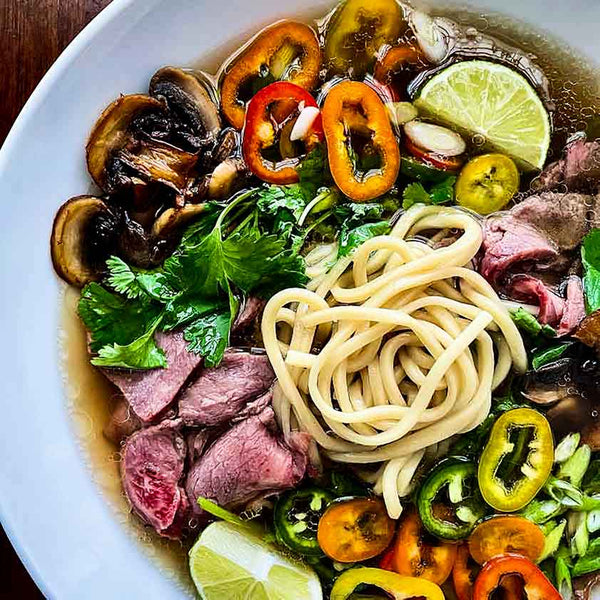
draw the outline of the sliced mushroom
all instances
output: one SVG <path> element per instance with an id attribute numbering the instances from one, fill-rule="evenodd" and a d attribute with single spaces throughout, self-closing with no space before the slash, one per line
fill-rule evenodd
<path id="1" fill-rule="evenodd" d="M 567 383 L 573 364 L 573 359 L 565 358 L 553 362 L 538 370 L 527 373 L 524 386 L 522 393 L 524 397 L 533 402 L 540 405 L 549 405 L 554 404 L 567 397 L 571 391 Z"/>
<path id="2" fill-rule="evenodd" d="M 574 432 L 581 432 L 594 421 L 598 411 L 598 405 L 591 400 L 581 395 L 573 394 L 564 398 L 547 412 L 547 418 L 557 439 L 560 439 L 569 433 Z"/>
<path id="3" fill-rule="evenodd" d="M 71 199 L 61 206 L 55 218 L 51 240 L 51 254 L 54 267 L 59 276 L 68 283 L 80 287 L 91 281 L 99 279 L 106 259 L 116 247 L 119 226 L 116 218 L 102 199 L 92 196 L 79 196 Z"/>
<path id="4" fill-rule="evenodd" d="M 93 179 L 103 190 L 112 193 L 126 187 L 132 188 L 136 180 L 162 183 L 173 189 L 177 194 L 181 194 L 186 185 L 190 171 L 196 166 L 198 154 L 185 151 L 167 142 L 172 121 L 164 104 L 158 100 L 145 95 L 136 94 L 121 97 L 114 102 L 104 111 L 91 132 L 86 149 L 88 168 Z"/>
<path id="5" fill-rule="evenodd" d="M 97 185 L 103 190 L 111 191 L 116 187 L 114 179 L 118 178 L 119 164 L 114 164 L 117 153 L 132 141 L 131 124 L 136 117 L 151 113 L 165 111 L 162 103 L 155 99 L 143 94 L 134 94 L 120 97 L 108 106 L 103 112 L 92 129 L 86 148 L 87 164 L 90 174 Z"/>
<path id="6" fill-rule="evenodd" d="M 151 140 L 150 142 L 142 141 L 135 144 L 132 148 L 126 147 L 119 151 L 118 156 L 120 161 L 129 167 L 143 178 L 149 181 L 155 181 L 165 184 L 180 194 L 184 188 L 188 178 L 197 161 L 197 155 L 179 149 L 167 143 Z"/>
<path id="7" fill-rule="evenodd" d="M 584 344 L 596 350 L 596 352 L 600 352 L 600 310 L 598 310 L 585 317 L 581 322 L 573 335 L 576 338 Z"/>
<path id="8" fill-rule="evenodd" d="M 206 204 L 188 204 L 180 208 L 170 208 L 164 211 L 156 220 L 152 228 L 152 235 L 159 239 L 168 239 L 179 232 L 193 220 L 205 211 Z"/>
<path id="9" fill-rule="evenodd" d="M 221 122 L 217 107 L 205 85 L 193 74 L 174 67 L 163 67 L 151 79 L 149 90 L 150 95 L 165 102 L 171 112 L 174 121 L 172 134 L 193 150 L 198 150 L 215 139 L 221 128 Z"/>
<path id="10" fill-rule="evenodd" d="M 575 598 L 577 600 L 597 600 L 600 596 L 600 571 L 596 571 L 596 572 L 573 579 L 573 587 Z"/>
<path id="11" fill-rule="evenodd" d="M 211 199 L 223 199 L 230 195 L 235 183 L 238 178 L 245 170 L 245 164 L 241 159 L 233 158 L 227 158 L 216 167 L 208 179 L 208 197 Z"/>

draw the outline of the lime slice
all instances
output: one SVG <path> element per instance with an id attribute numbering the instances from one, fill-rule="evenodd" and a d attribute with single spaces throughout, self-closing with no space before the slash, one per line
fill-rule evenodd
<path id="1" fill-rule="evenodd" d="M 485 137 L 485 145 L 488 149 L 506 154 L 513 158 L 523 170 L 541 169 L 545 161 L 550 141 L 550 122 L 548 114 L 534 89 L 521 74 L 503 65 L 484 61 L 466 61 L 457 63 L 445 69 L 431 79 L 423 88 L 415 103 L 420 113 L 456 129 L 468 136 L 479 135 Z"/>
<path id="2" fill-rule="evenodd" d="M 203 531 L 189 553 L 189 565 L 192 578 L 201 597 L 206 600 L 319 600 L 323 597 L 319 580 L 313 571 L 301 564 L 288 559 L 267 543 L 249 531 L 230 523 L 220 521 L 210 525 Z"/>

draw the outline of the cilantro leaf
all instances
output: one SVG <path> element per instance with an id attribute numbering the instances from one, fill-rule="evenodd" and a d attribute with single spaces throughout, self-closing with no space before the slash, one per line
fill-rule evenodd
<path id="1" fill-rule="evenodd" d="M 166 356 L 163 350 L 157 346 L 154 337 L 154 332 L 158 324 L 158 319 L 146 333 L 127 345 L 121 345 L 116 343 L 103 346 L 98 353 L 98 357 L 93 358 L 91 362 L 96 366 L 114 367 L 134 369 L 140 369 L 163 368 L 167 367 L 167 363 Z"/>
<path id="2" fill-rule="evenodd" d="M 146 296 L 159 302 L 163 302 L 167 301 L 175 295 L 175 291 L 171 288 L 165 275 L 159 270 L 150 271 L 129 266 L 121 259 L 115 256 L 111 256 L 106 262 L 108 270 L 107 283 L 116 291 L 130 299 L 140 298 Z"/>
<path id="3" fill-rule="evenodd" d="M 285 250 L 285 242 L 272 235 L 260 235 L 256 228 L 245 231 L 239 232 L 226 239 L 223 243 L 224 268 L 227 276 L 239 289 L 246 293 L 257 292 L 264 296 L 267 289 L 278 291 L 287 287 L 292 287 L 304 284 L 306 280 L 303 259 L 294 253 Z M 273 280 L 272 276 L 276 276 L 277 280 Z"/>
<path id="4" fill-rule="evenodd" d="M 108 270 L 108 276 L 107 283 L 119 293 L 124 295 L 128 298 L 132 299 L 137 298 L 145 294 L 144 290 L 139 286 L 134 270 L 121 259 L 115 256 L 111 256 L 106 262 Z"/>
<path id="5" fill-rule="evenodd" d="M 295 185 L 281 186 L 272 185 L 260 190 L 258 194 L 258 199 L 256 205 L 259 211 L 270 216 L 279 216 L 282 210 L 286 212 L 296 222 L 298 221 L 303 212 L 307 202 L 300 186 L 296 184 Z"/>
<path id="6" fill-rule="evenodd" d="M 364 242 L 373 237 L 389 233 L 390 229 L 390 224 L 386 221 L 380 221 L 382 222 L 366 223 L 353 229 L 342 229 L 340 234 L 338 256 L 341 257 L 346 256 Z"/>
<path id="7" fill-rule="evenodd" d="M 406 186 L 403 192 L 403 208 L 406 210 L 415 204 L 420 203 L 430 204 L 430 196 L 421 183 L 414 182 Z"/>
<path id="8" fill-rule="evenodd" d="M 583 283 L 585 295 L 586 309 L 588 314 L 600 309 L 600 229 L 594 228 L 583 239 L 581 250 L 581 254 L 584 271 Z"/>
<path id="9" fill-rule="evenodd" d="M 97 352 L 104 346 L 109 344 L 128 345 L 145 334 L 149 329 L 151 324 L 160 313 L 160 306 L 143 297 L 134 302 L 128 300 L 122 296 L 112 293 L 97 283 L 91 282 L 83 288 L 78 307 L 80 317 L 90 332 L 91 337 L 90 348 L 93 352 Z"/>
<path id="10" fill-rule="evenodd" d="M 317 144 L 302 160 L 297 169 L 299 180 L 299 186 L 307 202 L 313 199 L 317 194 L 318 189 L 332 184 L 332 179 L 328 169 L 328 164 L 326 158 L 326 154 L 322 144 Z"/>
<path id="11" fill-rule="evenodd" d="M 383 204 L 374 202 L 366 203 L 360 203 L 349 202 L 340 204 L 333 209 L 333 213 L 339 222 L 348 226 L 357 224 L 359 225 L 370 219 L 379 219 L 382 217 L 384 210 Z"/>
<path id="12" fill-rule="evenodd" d="M 456 176 L 448 176 L 448 177 L 432 186 L 429 193 L 422 183 L 415 182 L 407 185 L 403 192 L 403 208 L 406 210 L 415 204 L 419 203 L 430 204 L 444 204 L 454 201 L 454 188 L 456 180 Z"/>
<path id="13" fill-rule="evenodd" d="M 170 331 L 188 324 L 197 319 L 213 312 L 221 312 L 227 308 L 227 303 L 220 299 L 210 299 L 198 296 L 182 293 L 170 301 L 165 307 L 161 328 L 166 331 Z"/>
<path id="14" fill-rule="evenodd" d="M 430 194 L 431 204 L 443 204 L 451 202 L 454 200 L 454 188 L 456 181 L 456 176 L 449 176 L 444 180 L 434 185 L 431 189 Z"/>
<path id="15" fill-rule="evenodd" d="M 220 313 L 212 313 L 195 321 L 184 330 L 184 339 L 189 342 L 188 349 L 189 351 L 202 354 L 204 357 L 204 364 L 208 367 L 212 367 L 216 366 L 220 363 L 229 340 L 229 333 L 232 319 L 230 311 L 225 311 Z"/>

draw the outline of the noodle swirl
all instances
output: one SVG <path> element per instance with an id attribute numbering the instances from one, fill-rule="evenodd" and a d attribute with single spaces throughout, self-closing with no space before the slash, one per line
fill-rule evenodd
<path id="1" fill-rule="evenodd" d="M 261 323 L 265 347 L 278 379 L 273 405 L 284 433 L 296 428 L 310 433 L 318 446 L 334 461 L 353 464 L 383 463 L 375 475 L 364 474 L 383 497 L 390 516 L 397 518 L 402 510 L 401 499 L 410 492 L 410 482 L 426 450 L 454 435 L 474 428 L 489 414 L 492 390 L 504 380 L 511 368 L 521 373 L 528 367 L 523 341 L 505 307 L 489 284 L 470 266 L 482 242 L 481 225 L 464 210 L 417 205 L 404 213 L 389 235 L 375 237 L 363 243 L 350 257 L 343 257 L 328 269 L 336 246 L 319 246 L 306 259 L 311 280 L 306 289 L 287 289 L 270 298 Z M 414 237 L 428 233 L 437 239 L 452 229 L 463 233 L 450 244 L 436 247 Z"/>

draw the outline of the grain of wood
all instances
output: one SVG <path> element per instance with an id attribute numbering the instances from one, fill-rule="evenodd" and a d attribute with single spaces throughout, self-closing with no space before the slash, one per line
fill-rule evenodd
<path id="1" fill-rule="evenodd" d="M 2 143 L 20 110 L 39 81 L 61 52 L 75 36 L 111 0 L 0 0 L 0 143 Z"/>
<path id="2" fill-rule="evenodd" d="M 112 0 L 0 0 L 0 145 L 2 144 L 20 110 L 41 78 L 66 46 L 100 10 Z M 38 600 L 43 597 L 16 555 L 2 529 L 0 527 L 0 598 L 27 600 Z"/>

